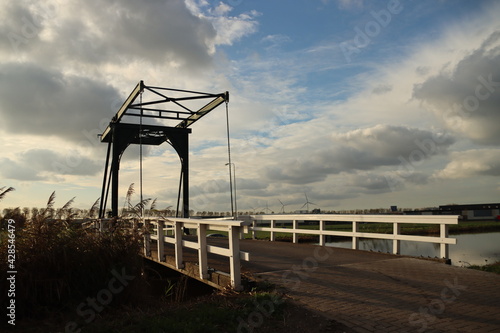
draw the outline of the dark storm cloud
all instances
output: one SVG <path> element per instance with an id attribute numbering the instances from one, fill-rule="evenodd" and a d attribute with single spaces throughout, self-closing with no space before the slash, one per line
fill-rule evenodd
<path id="1" fill-rule="evenodd" d="M 216 32 L 209 20 L 192 15 L 182 0 L 159 0 L 146 2 L 129 0 L 113 1 L 100 1 L 93 0 L 81 2 L 71 1 L 60 3 L 56 6 L 50 3 L 28 5 L 23 2 L 9 2 L 0 8 L 3 12 L 0 33 L 7 38 L 3 38 L 0 44 L 1 50 L 8 54 L 26 55 L 37 62 L 51 64 L 55 62 L 81 63 L 97 65 L 107 63 L 126 63 L 138 59 L 152 63 L 163 63 L 172 61 L 188 69 L 204 67 L 211 62 L 211 53 L 216 37 Z"/>
<path id="2" fill-rule="evenodd" d="M 456 141 L 449 135 L 441 136 L 429 131 L 399 126 L 379 125 L 371 128 L 356 130 L 343 134 L 333 135 L 328 147 L 322 147 L 315 149 L 311 147 L 298 153 L 299 158 L 283 162 L 278 165 L 266 167 L 264 172 L 267 178 L 293 184 L 306 184 L 325 180 L 330 175 L 338 174 L 343 172 L 350 173 L 361 170 L 372 170 L 382 166 L 393 166 L 400 165 L 408 160 L 419 158 L 419 163 L 436 155 L 445 154 L 449 146 Z"/>
<path id="3" fill-rule="evenodd" d="M 62 153 L 47 149 L 32 149 L 23 153 L 15 160 L 4 158 L 0 159 L 0 165 L 2 165 L 0 172 L 3 177 L 9 179 L 13 179 L 25 181 L 40 180 L 46 180 L 53 179 L 54 176 L 67 175 L 91 176 L 101 171 L 102 165 L 90 159 L 80 156 L 76 152 Z"/>
<path id="4" fill-rule="evenodd" d="M 474 149 L 470 150 L 462 151 L 452 153 L 450 163 L 442 170 L 435 175 L 442 178 L 463 178 L 479 176 L 491 176 L 496 177 L 500 176 L 500 149 Z"/>
<path id="5" fill-rule="evenodd" d="M 201 195 L 205 195 L 217 193 L 228 193 L 230 186 L 228 180 L 218 179 L 209 180 L 197 185 L 191 186 L 190 192 L 191 196 L 195 197 Z M 239 193 L 247 193 L 245 194 L 253 193 L 256 191 L 263 191 L 268 187 L 268 183 L 260 180 L 255 179 L 241 178 L 237 178 L 237 188 Z"/>
<path id="6" fill-rule="evenodd" d="M 131 56 L 148 60 L 154 63 L 172 60 L 186 65 L 198 67 L 208 64 L 211 59 L 208 46 L 216 38 L 216 33 L 213 27 L 209 22 L 192 15 L 182 0 L 156 1 L 150 1 L 146 3 L 130 0 L 105 2 L 99 1 L 87 1 L 83 7 L 83 16 L 91 19 L 92 24 L 88 24 L 86 19 L 81 21 L 76 17 L 77 25 L 67 24 L 74 27 L 73 31 L 63 30 L 58 31 L 61 40 L 79 40 L 86 41 L 88 45 L 77 43 L 68 44 L 67 55 L 77 51 L 89 61 L 101 60 L 110 61 L 128 60 Z M 92 59 L 97 53 L 103 59 Z M 83 25 L 80 30 L 78 25 Z"/>
<path id="7" fill-rule="evenodd" d="M 207 19 L 193 15 L 181 0 L 139 2 L 130 0 L 100 1 L 91 0 L 83 2 L 70 1 L 56 4 L 50 1 L 30 4 L 22 1 L 16 2 L 9 1 L 0 5 L 0 33 L 3 37 L 0 43 L 0 55 L 4 60 L 0 62 L 0 128 L 6 132 L 20 134 L 51 135 L 74 141 L 91 141 L 92 145 L 97 145 L 96 135 L 101 133 L 124 99 L 116 89 L 106 83 L 110 80 L 101 74 L 107 71 L 102 66 L 136 63 L 150 64 L 162 66 L 168 63 L 188 71 L 205 68 L 211 63 L 216 31 Z"/>
<path id="8" fill-rule="evenodd" d="M 87 139 L 84 132 L 100 133 L 101 120 L 105 119 L 109 120 L 114 112 L 115 101 L 119 99 L 119 93 L 110 86 L 88 78 L 75 76 L 65 76 L 58 72 L 44 69 L 31 64 L 7 63 L 9 64 L 0 64 L 0 95 L 1 105 L 0 110 L 1 128 L 6 132 L 18 134 L 47 135 L 55 136 L 74 141 L 79 141 Z"/>
<path id="9" fill-rule="evenodd" d="M 445 69 L 438 75 L 430 78 L 420 85 L 415 86 L 413 96 L 422 102 L 437 115 L 438 119 L 452 132 L 457 132 L 478 144 L 495 145 L 500 144 L 500 113 L 499 109 L 500 101 L 500 30 L 489 36 L 478 49 L 462 59 L 453 70 L 451 74 Z"/>

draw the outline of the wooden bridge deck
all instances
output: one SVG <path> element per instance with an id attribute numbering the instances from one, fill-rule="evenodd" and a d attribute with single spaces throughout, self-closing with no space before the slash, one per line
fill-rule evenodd
<path id="1" fill-rule="evenodd" d="M 296 244 L 280 242 L 241 240 L 240 249 L 250 253 L 250 262 L 242 262 L 242 270 L 260 278 L 284 287 L 290 297 L 330 318 L 351 328 L 354 332 L 500 332 L 500 276 L 496 274 L 456 267 L 437 262 L 386 254 L 336 248 L 321 247 L 309 244 Z M 227 258 L 210 257 L 209 266 L 227 272 Z M 220 245 L 224 243 L 224 239 L 209 239 L 209 243 Z"/>

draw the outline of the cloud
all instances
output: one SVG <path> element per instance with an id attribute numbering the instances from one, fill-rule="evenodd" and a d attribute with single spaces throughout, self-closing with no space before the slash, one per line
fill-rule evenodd
<path id="1" fill-rule="evenodd" d="M 255 32 L 258 25 L 254 18 L 259 13 L 254 12 L 250 13 L 241 14 L 235 17 L 219 16 L 210 17 L 210 20 L 217 32 L 217 35 L 214 42 L 214 45 L 230 45 L 244 37 Z"/>
<path id="2" fill-rule="evenodd" d="M 261 39 L 261 43 L 264 44 L 267 50 L 278 48 L 283 45 L 287 43 L 291 42 L 292 39 L 288 36 L 281 34 L 274 34 L 272 35 L 268 35 Z"/>
<path id="3" fill-rule="evenodd" d="M 230 188 L 229 181 L 225 179 L 212 179 L 204 182 L 198 185 L 191 186 L 190 193 L 192 197 L 207 196 L 218 193 L 227 193 L 229 188 Z M 260 191 L 258 192 L 261 193 L 267 188 L 269 184 L 262 180 L 246 178 L 237 178 L 237 191 L 241 194 L 245 193 L 250 195 L 254 195 L 256 191 Z"/>
<path id="4" fill-rule="evenodd" d="M 372 89 L 372 93 L 377 94 L 383 94 L 392 91 L 393 88 L 392 85 L 388 84 L 379 84 L 374 88 Z"/>
<path id="5" fill-rule="evenodd" d="M 213 7 L 206 3 L 185 2 L 181 0 L 152 1 L 145 4 L 129 0 L 102 3 L 94 0 L 84 2 L 70 1 L 59 3 L 53 0 L 43 2 L 32 3 L 28 1 L 4 2 L 0 5 L 0 32 L 4 37 L 0 43 L 0 96 L 2 103 L 0 110 L 1 127 L 5 132 L 21 134 L 53 135 L 76 142 L 83 140 L 97 144 L 96 135 L 102 132 L 138 79 L 143 79 L 150 85 L 169 76 L 170 83 L 181 88 L 188 84 L 207 86 L 205 75 L 216 69 L 213 62 L 216 45 L 229 44 L 255 31 L 258 22 L 253 18 L 259 13 L 253 12 L 230 16 L 232 8 L 222 3 Z"/>
<path id="6" fill-rule="evenodd" d="M 151 1 L 146 4 L 130 0 L 106 2 L 92 0 L 84 2 L 71 1 L 62 3 L 48 1 L 37 7 L 20 1 L 15 4 L 3 5 L 3 17 L 11 18 L 0 28 L 11 36 L 19 36 L 15 42 L 10 41 L 11 48 L 4 50 L 36 57 L 38 61 L 46 63 L 67 62 L 101 65 L 108 63 L 127 63 L 134 59 L 144 59 L 152 63 L 165 62 L 174 62 L 186 68 L 206 67 L 212 60 L 211 53 L 217 34 L 211 22 L 191 14 L 183 0 Z"/>
<path id="7" fill-rule="evenodd" d="M 97 163 L 90 159 L 73 152 L 62 153 L 47 149 L 32 149 L 23 153 L 15 160 L 3 157 L 0 161 L 2 168 L 1 173 L 4 178 L 24 181 L 43 180 L 61 180 L 60 176 L 76 175 L 77 176 L 92 176 L 101 171 L 102 167 L 101 163 Z"/>
<path id="8" fill-rule="evenodd" d="M 446 154 L 447 150 L 455 141 L 450 135 L 443 136 L 429 131 L 400 126 L 378 125 L 373 127 L 351 131 L 344 133 L 331 135 L 329 141 L 325 140 L 321 146 L 307 145 L 296 149 L 296 157 L 282 161 L 277 165 L 272 165 L 264 168 L 264 173 L 269 180 L 280 181 L 293 184 L 308 184 L 323 181 L 330 175 L 339 174 L 343 172 L 350 173 L 360 170 L 372 170 L 384 166 L 395 166 L 412 160 L 416 165 L 436 155 Z"/>
<path id="9" fill-rule="evenodd" d="M 458 179 L 479 176 L 494 176 L 496 177 L 500 176 L 500 149 L 475 149 L 459 152 L 455 152 L 451 154 L 451 160 L 447 166 L 436 174 L 436 178 L 451 179 Z"/>
<path id="10" fill-rule="evenodd" d="M 32 168 L 32 167 L 21 164 L 8 158 L 0 158 L 0 164 L 2 165 L 1 174 L 3 178 L 8 179 L 27 181 L 34 181 L 43 180 L 45 177 L 40 176 L 37 171 Z"/>
<path id="11" fill-rule="evenodd" d="M 112 87 L 100 81 L 96 81 L 85 77 L 70 75 L 64 75 L 56 71 L 48 70 L 32 64 L 6 63 L 0 65 L 0 97 L 2 104 L 0 111 L 1 127 L 6 133 L 56 136 L 73 141 L 88 140 L 97 138 L 86 138 L 84 132 L 101 133 L 115 111 L 116 101 L 120 100 L 118 92 Z"/>
<path id="12" fill-rule="evenodd" d="M 469 139 L 474 143 L 488 145 L 498 145 L 500 141 L 500 112 L 497 111 L 500 104 L 500 31 L 496 31 L 487 37 L 481 46 L 468 55 L 462 58 L 454 68 L 450 69 L 444 66 L 439 74 L 428 79 L 421 84 L 415 86 L 413 96 L 420 101 L 435 114 L 439 121 L 443 123 L 449 131 L 457 133 Z"/>
<path id="13" fill-rule="evenodd" d="M 210 48 L 212 51 L 216 45 L 231 45 L 245 36 L 252 34 L 257 30 L 258 22 L 254 19 L 260 15 L 260 13 L 254 10 L 242 13 L 237 16 L 233 16 L 229 15 L 233 8 L 224 2 L 220 2 L 212 7 L 206 2 L 202 1 L 198 4 L 192 0 L 186 0 L 186 5 L 193 15 L 212 24 L 216 34 L 216 35 Z"/>

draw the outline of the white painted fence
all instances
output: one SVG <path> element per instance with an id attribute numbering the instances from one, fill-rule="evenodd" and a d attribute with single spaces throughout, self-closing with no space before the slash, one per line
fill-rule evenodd
<path id="1" fill-rule="evenodd" d="M 183 248 L 190 248 L 198 251 L 198 255 L 199 275 L 200 279 L 207 279 L 209 275 L 208 264 L 208 252 L 222 256 L 228 257 L 230 266 L 230 278 L 232 288 L 237 290 L 241 289 L 241 275 L 240 266 L 241 260 L 249 261 L 249 253 L 240 251 L 239 237 L 248 222 L 229 220 L 222 221 L 220 220 L 176 218 L 170 217 L 166 219 L 152 218 L 147 218 L 144 220 L 156 226 L 156 234 L 146 235 L 145 244 L 145 255 L 150 255 L 150 239 L 157 240 L 158 261 L 165 261 L 165 244 L 173 244 L 175 252 L 175 268 L 180 271 L 184 268 L 183 257 Z M 228 233 L 228 248 L 214 246 L 207 244 L 207 230 L 223 231 Z M 197 238 L 197 242 L 182 239 L 183 232 L 183 228 L 196 229 Z"/>
<path id="2" fill-rule="evenodd" d="M 382 239 L 386 239 L 393 240 L 393 254 L 400 254 L 400 241 L 412 241 L 434 243 L 440 244 L 440 258 L 449 258 L 449 250 L 448 245 L 457 243 L 455 238 L 448 238 L 448 228 L 450 224 L 458 224 L 458 216 L 439 215 L 346 215 L 328 214 L 308 215 L 310 214 L 288 215 L 283 215 L 251 215 L 252 226 L 248 228 L 252 233 L 252 237 L 255 238 L 255 231 L 265 231 L 270 232 L 270 240 L 274 241 L 276 232 L 292 234 L 294 243 L 298 242 L 298 234 L 319 235 L 319 245 L 325 245 L 325 236 L 337 236 L 352 237 L 352 249 L 359 249 L 359 238 Z M 410 224 L 427 224 L 440 225 L 440 236 L 401 235 L 401 225 Z M 360 232 L 360 223 L 393 223 L 393 233 L 389 234 L 365 232 Z M 352 222 L 352 231 L 340 231 L 326 230 L 325 226 L 325 222 Z M 299 221 L 319 221 L 319 230 L 299 228 Z M 276 222 L 292 222 L 291 228 L 276 228 Z M 263 221 L 268 221 L 269 227 L 257 226 Z"/>

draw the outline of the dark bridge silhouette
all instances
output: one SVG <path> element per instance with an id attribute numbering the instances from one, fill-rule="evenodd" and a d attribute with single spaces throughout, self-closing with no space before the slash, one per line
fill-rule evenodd
<path id="1" fill-rule="evenodd" d="M 101 141 L 108 144 L 102 188 L 101 201 L 99 217 L 104 219 L 110 187 L 111 185 L 111 217 L 118 217 L 118 194 L 120 159 L 127 147 L 132 144 L 140 145 L 142 154 L 142 145 L 159 145 L 165 142 L 169 143 L 176 151 L 181 161 L 181 170 L 177 206 L 177 216 L 189 217 L 189 144 L 188 137 L 191 132 L 190 126 L 221 104 L 229 102 L 229 92 L 214 94 L 185 90 L 147 86 L 141 80 L 120 108 L 101 136 Z M 122 122 L 126 118 L 133 118 L 139 119 L 138 123 Z M 167 122 L 173 122 L 174 126 L 159 125 L 158 121 Z M 147 100 L 142 99 L 144 93 L 148 93 Z M 182 193 L 182 209 L 179 208 Z M 145 123 L 152 120 L 153 124 Z M 141 169 L 141 182 L 142 180 L 142 167 Z"/>

